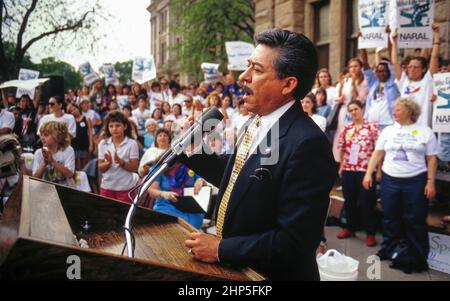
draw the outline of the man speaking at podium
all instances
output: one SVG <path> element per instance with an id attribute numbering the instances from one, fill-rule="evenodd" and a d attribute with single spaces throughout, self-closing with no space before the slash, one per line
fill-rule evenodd
<path id="1" fill-rule="evenodd" d="M 265 275 L 271 280 L 319 280 L 315 254 L 323 229 L 329 202 L 329 193 L 335 178 L 335 173 L 330 146 L 324 134 L 302 110 L 299 102 L 311 89 L 317 68 L 317 53 L 311 41 L 301 34 L 279 29 L 271 29 L 254 36 L 257 46 L 248 61 L 248 67 L 238 79 L 245 85 L 245 105 L 254 115 L 238 138 L 234 154 L 219 156 L 204 151 L 200 154 L 196 152 L 183 161 L 208 181 L 219 187 L 216 224 L 217 236 L 201 233 L 192 233 L 185 244 L 191 254 L 198 260 L 211 263 L 215 262 L 251 267 Z"/>

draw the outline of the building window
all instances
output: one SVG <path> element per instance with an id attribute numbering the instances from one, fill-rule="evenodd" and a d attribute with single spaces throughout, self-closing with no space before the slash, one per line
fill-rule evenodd
<path id="1" fill-rule="evenodd" d="M 161 33 L 165 33 L 167 29 L 167 10 L 165 10 L 161 12 L 160 19 L 160 31 Z"/>
<path id="2" fill-rule="evenodd" d="M 160 63 L 163 64 L 166 62 L 166 56 L 167 58 L 166 54 L 167 50 L 166 52 L 166 43 L 162 42 L 164 43 L 161 43 L 160 48 Z"/>
<path id="3" fill-rule="evenodd" d="M 346 61 L 347 63 L 350 59 L 358 56 L 358 34 L 359 30 L 358 19 L 358 0 L 347 0 L 347 16 L 346 45 Z"/>
<path id="4" fill-rule="evenodd" d="M 155 53 L 156 51 L 156 41 L 158 40 L 157 29 L 157 18 L 152 18 L 151 21 L 151 29 L 152 29 L 151 33 L 152 49 L 152 53 Z"/>
<path id="5" fill-rule="evenodd" d="M 315 44 L 317 48 L 318 52 L 318 58 L 319 68 L 329 68 L 329 56 L 330 34 L 330 5 L 329 1 L 324 1 L 314 5 L 314 36 Z"/>

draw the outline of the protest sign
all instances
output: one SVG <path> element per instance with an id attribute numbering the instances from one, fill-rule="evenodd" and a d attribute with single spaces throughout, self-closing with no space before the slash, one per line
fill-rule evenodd
<path id="1" fill-rule="evenodd" d="M 361 35 L 358 40 L 358 49 L 378 48 L 377 47 L 387 48 L 388 42 L 388 36 L 386 32 L 386 28 L 388 19 L 388 0 L 359 0 L 359 26 Z"/>
<path id="2" fill-rule="evenodd" d="M 105 85 L 113 84 L 114 85 L 118 84 L 118 82 L 114 66 L 111 64 L 103 64 L 100 70 L 103 73 L 105 81 Z"/>
<path id="3" fill-rule="evenodd" d="M 87 85 L 91 85 L 94 81 L 100 79 L 97 73 L 95 73 L 91 66 L 89 62 L 86 62 L 79 66 L 79 71 Z"/>
<path id="4" fill-rule="evenodd" d="M 397 0 L 396 5 L 397 3 L 398 43 L 398 48 L 432 48 L 433 36 L 432 24 L 434 17 L 434 0 Z"/>
<path id="5" fill-rule="evenodd" d="M 24 69 L 21 68 L 19 71 L 18 80 L 21 81 L 26 81 L 38 79 L 39 75 L 39 71 Z M 19 98 L 23 95 L 26 94 L 32 99 L 34 98 L 35 90 L 35 88 L 30 89 L 18 88 L 17 87 L 16 97 Z"/>
<path id="6" fill-rule="evenodd" d="M 132 80 L 137 82 L 140 84 L 142 84 L 155 78 L 156 78 L 156 68 L 154 62 L 153 56 L 149 56 L 151 57 L 136 57 L 133 62 L 132 73 Z"/>
<path id="7" fill-rule="evenodd" d="M 437 94 L 437 98 L 433 105 L 433 109 L 432 128 L 434 132 L 450 132 L 450 73 L 438 73 L 434 75 L 434 83 L 436 88 Z"/>
<path id="8" fill-rule="evenodd" d="M 235 71 L 242 71 L 246 70 L 248 63 L 248 59 L 252 54 L 255 48 L 253 44 L 241 41 L 231 41 L 225 43 L 226 50 L 228 58 L 228 70 Z"/>
<path id="9" fill-rule="evenodd" d="M 202 71 L 203 69 L 205 82 L 210 84 L 214 84 L 220 80 L 220 75 L 218 70 L 219 66 L 219 64 L 209 63 L 202 63 L 201 66 Z"/>
<path id="10" fill-rule="evenodd" d="M 430 250 L 428 256 L 428 263 L 430 268 L 439 271 L 450 274 L 450 236 L 436 233 L 429 232 L 428 237 L 429 235 L 429 240 Z"/>

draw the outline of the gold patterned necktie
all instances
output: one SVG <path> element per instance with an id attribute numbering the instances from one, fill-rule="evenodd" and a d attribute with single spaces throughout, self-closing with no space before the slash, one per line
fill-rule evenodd
<path id="1" fill-rule="evenodd" d="M 217 233 L 217 237 L 222 240 L 222 232 L 226 213 L 229 200 L 235 184 L 237 178 L 245 162 L 249 152 L 255 132 L 260 125 L 261 121 L 261 117 L 257 114 L 254 119 L 248 128 L 244 135 L 241 143 L 238 148 L 232 172 L 229 181 L 228 185 L 223 195 L 219 208 L 216 225 Z"/>

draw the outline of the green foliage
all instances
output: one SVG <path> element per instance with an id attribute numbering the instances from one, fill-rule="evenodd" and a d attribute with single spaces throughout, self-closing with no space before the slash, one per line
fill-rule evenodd
<path id="1" fill-rule="evenodd" d="M 40 71 L 40 77 L 44 77 L 50 75 L 58 75 L 64 77 L 64 86 L 65 90 L 70 89 L 75 89 L 81 87 L 83 80 L 81 76 L 73 66 L 67 63 L 62 61 L 58 61 L 52 57 L 42 59 L 40 64 L 35 65 L 34 70 Z"/>
<path id="2" fill-rule="evenodd" d="M 171 0 L 171 7 L 175 24 L 169 29 L 174 33 L 181 37 L 181 43 L 175 47 L 178 61 L 182 70 L 190 75 L 194 75 L 200 78 L 201 73 L 200 66 L 202 62 L 219 63 L 222 71 L 226 69 L 227 61 L 227 57 L 225 49 L 225 42 L 239 40 L 252 42 L 254 31 L 254 0 L 223 0 L 219 1 L 213 0 Z"/>
<path id="3" fill-rule="evenodd" d="M 126 84 L 127 82 L 131 82 L 131 77 L 132 67 L 133 61 L 131 60 L 123 62 L 116 62 L 114 65 L 115 70 L 120 76 L 119 75 L 119 80 L 121 84 Z"/>
<path id="4" fill-rule="evenodd" d="M 11 61 L 13 60 L 14 52 L 16 48 L 16 44 L 9 42 L 4 42 L 3 45 L 5 53 L 5 58 L 6 56 L 7 60 Z M 20 67 L 20 68 L 31 69 L 35 70 L 35 65 L 31 60 L 31 56 L 27 53 L 25 53 L 22 63 Z M 17 78 L 17 73 L 15 78 Z"/>
<path id="5" fill-rule="evenodd" d="M 93 48 L 94 43 L 99 37 L 92 34 L 92 28 L 97 25 L 97 21 L 100 16 L 101 8 L 98 0 L 71 1 L 65 0 L 2 0 L 0 3 L 0 82 L 16 78 L 21 67 L 26 67 L 29 62 L 26 57 L 27 51 L 35 44 L 45 40 L 49 43 L 46 49 L 56 49 L 69 46 L 75 47 L 79 50 L 88 47 Z M 9 49 L 7 54 L 5 50 L 8 44 L 14 46 L 14 49 Z"/>

